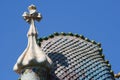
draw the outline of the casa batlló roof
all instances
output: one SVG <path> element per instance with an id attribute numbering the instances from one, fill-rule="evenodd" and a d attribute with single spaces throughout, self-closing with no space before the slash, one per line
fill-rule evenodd
<path id="1" fill-rule="evenodd" d="M 34 72 L 38 75 L 39 75 L 39 79 L 38 77 L 35 79 L 30 79 L 33 80 L 77 80 L 115 80 L 115 78 L 119 78 L 120 76 L 120 74 L 119 73 L 114 75 L 114 73 L 111 69 L 111 65 L 110 65 L 108 60 L 105 60 L 104 55 L 102 52 L 101 44 L 94 41 L 95 40 L 90 40 L 82 35 L 70 33 L 63 33 L 65 32 L 58 33 L 56 32 L 52 34 L 47 37 L 41 38 L 38 39 L 38 33 L 35 26 L 34 21 L 39 21 L 42 19 L 42 15 L 36 11 L 36 9 L 35 5 L 28 6 L 29 12 L 30 13 L 24 12 L 23 16 L 27 23 L 28 22 L 30 24 L 30 28 L 27 35 L 28 37 L 28 46 L 18 59 L 14 67 L 14 71 L 22 75 L 21 78 L 24 78 L 21 80 L 25 80 L 24 75 L 25 75 L 24 72 L 30 72 L 29 70 L 35 71 L 33 72 L 31 73 L 34 74 Z M 30 75 L 26 78 L 28 79 L 29 78 L 31 74 L 27 74 Z M 43 78 L 45 77 L 50 77 L 48 78 Z M 48 74 L 47 75 L 47 76 L 44 75 Z"/>

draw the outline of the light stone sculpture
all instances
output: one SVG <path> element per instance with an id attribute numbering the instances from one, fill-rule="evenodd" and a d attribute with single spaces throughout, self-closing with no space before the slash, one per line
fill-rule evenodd
<path id="1" fill-rule="evenodd" d="M 18 59 L 13 69 L 16 72 L 20 74 L 21 74 L 21 80 L 42 80 L 39 78 L 43 78 L 45 77 L 46 79 L 45 73 L 43 76 L 43 73 L 47 72 L 48 74 L 51 68 L 52 64 L 52 63 L 51 59 L 46 55 L 38 45 L 36 41 L 37 39 L 38 34 L 34 23 L 36 21 L 34 20 L 40 21 L 42 17 L 41 14 L 36 11 L 36 9 L 35 5 L 32 5 L 28 7 L 29 11 L 29 12 L 30 13 L 24 12 L 23 16 L 25 20 L 29 23 L 30 23 L 30 27 L 28 33 L 27 32 L 28 40 L 28 45 L 24 52 L 22 54 Z M 28 73 L 26 74 L 23 73 Z M 37 77 L 35 76 L 38 75 Z M 39 73 L 40 72 L 42 73 Z"/>

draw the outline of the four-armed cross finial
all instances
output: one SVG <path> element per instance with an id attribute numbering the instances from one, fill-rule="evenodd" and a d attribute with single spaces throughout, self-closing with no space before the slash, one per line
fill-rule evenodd
<path id="1" fill-rule="evenodd" d="M 36 11 L 36 6 L 32 4 L 32 6 L 31 4 L 28 8 L 29 12 L 30 13 L 24 12 L 22 16 L 23 16 L 26 21 L 30 23 L 32 21 L 30 20 L 35 20 L 40 21 L 42 18 L 41 14 Z"/>
<path id="2" fill-rule="evenodd" d="M 31 35 L 35 35 L 36 37 L 36 39 L 38 34 L 34 23 L 35 20 L 40 21 L 42 19 L 42 15 L 36 11 L 36 6 L 32 4 L 33 5 L 31 5 L 28 7 L 29 13 L 28 12 L 24 12 L 22 16 L 23 16 L 24 20 L 29 23 L 30 23 L 30 28 L 27 35 L 30 36 Z"/>
<path id="3" fill-rule="evenodd" d="M 42 17 L 41 14 L 36 11 L 36 9 L 35 5 L 32 5 L 28 7 L 29 11 L 29 13 L 25 12 L 24 12 L 23 16 L 25 20 L 29 23 L 30 23 L 30 28 L 29 28 L 27 36 L 28 36 L 28 45 L 26 49 L 24 51 L 20 56 L 17 61 L 14 67 L 14 71 L 15 71 L 20 74 L 21 74 L 21 80 L 40 80 L 38 79 L 34 79 L 31 77 L 38 78 L 35 76 L 38 75 L 39 75 L 40 79 L 41 77 L 41 76 L 44 72 L 43 73 L 41 72 L 40 74 L 36 73 L 43 70 L 48 73 L 51 69 L 52 65 L 52 62 L 50 58 L 43 52 L 41 48 L 37 43 L 37 34 L 38 36 L 37 30 L 34 23 L 36 21 L 34 20 L 40 21 Z M 26 73 L 26 71 L 30 71 L 32 70 L 33 72 L 33 73 L 28 72 L 28 74 L 23 74 Z M 36 72 L 33 71 L 33 70 L 35 69 L 38 71 Z M 46 77 L 44 76 L 44 78 L 48 78 Z M 37 75 L 33 75 L 35 74 L 36 74 Z M 43 80 L 43 75 L 42 78 Z M 30 75 L 31 73 L 31 76 Z M 28 76 L 30 77 L 27 77 Z"/>

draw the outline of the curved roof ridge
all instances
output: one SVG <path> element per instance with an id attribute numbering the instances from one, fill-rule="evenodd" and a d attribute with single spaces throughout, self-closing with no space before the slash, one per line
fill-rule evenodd
<path id="1" fill-rule="evenodd" d="M 101 47 L 101 43 L 97 42 L 94 40 L 90 40 L 89 38 L 85 37 L 84 36 L 80 34 L 76 34 L 75 32 L 75 34 L 71 32 L 66 33 L 62 32 L 58 33 L 59 32 L 53 32 L 55 33 L 51 34 L 47 37 L 39 38 L 39 41 L 42 42 L 44 40 L 48 40 L 49 38 L 53 38 L 55 36 L 61 36 L 59 35 L 64 36 L 73 36 L 77 38 L 80 38 L 86 41 L 99 46 L 100 47 Z"/>

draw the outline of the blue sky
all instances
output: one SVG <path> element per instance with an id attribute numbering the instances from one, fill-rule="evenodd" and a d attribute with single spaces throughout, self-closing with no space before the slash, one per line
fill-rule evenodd
<path id="1" fill-rule="evenodd" d="M 22 15 L 24 11 L 27 11 L 27 7 L 32 4 L 36 4 L 38 11 L 42 13 L 43 18 L 40 23 L 36 22 L 36 25 L 39 33 L 39 37 L 47 36 L 48 35 L 53 33 L 54 32 L 71 32 L 75 33 L 82 34 L 86 37 L 97 42 L 101 42 L 102 44 L 103 52 L 105 56 L 105 59 L 110 61 L 110 63 L 112 66 L 112 70 L 117 74 L 120 70 L 120 20 L 120 0 L 69 0 L 18 0 L 20 1 L 14 0 L 0 0 L 0 23 L 1 27 L 0 32 L 0 57 L 1 65 L 0 72 L 1 78 L 0 80 L 17 80 L 18 76 L 13 70 L 13 67 L 17 59 L 22 52 L 23 52 L 27 45 L 27 37 L 26 35 L 29 28 L 29 26 L 23 19 L 21 15 Z"/>

